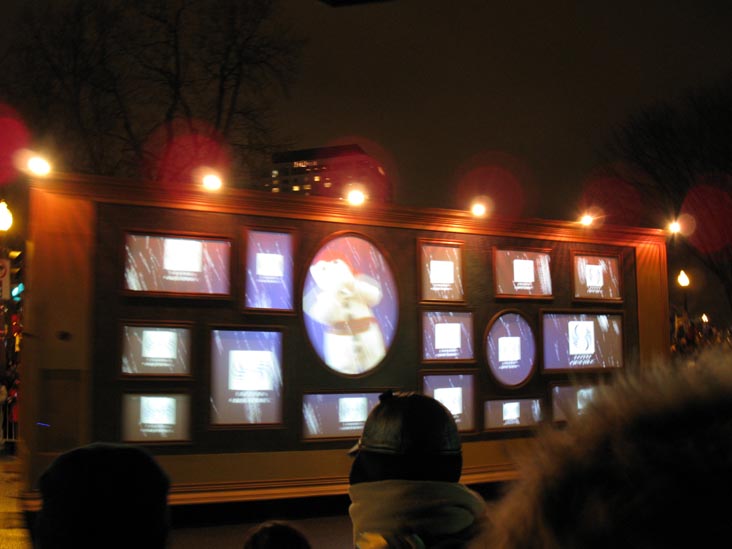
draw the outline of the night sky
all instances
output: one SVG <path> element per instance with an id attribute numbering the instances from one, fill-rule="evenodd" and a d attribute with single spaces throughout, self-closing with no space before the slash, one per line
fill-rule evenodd
<path id="1" fill-rule="evenodd" d="M 355 142 L 382 162 L 395 184 L 395 201 L 406 206 L 465 208 L 473 191 L 502 189 L 494 213 L 556 219 L 576 219 L 584 188 L 603 165 L 599 152 L 614 127 L 634 111 L 655 101 L 673 100 L 692 86 L 709 84 L 732 70 L 732 3 L 678 0 L 673 2 L 626 0 L 610 2 L 488 2 L 484 0 L 406 0 L 333 8 L 317 0 L 283 1 L 284 13 L 297 33 L 308 40 L 298 81 L 288 99 L 278 101 L 277 129 L 294 140 L 296 149 Z"/>

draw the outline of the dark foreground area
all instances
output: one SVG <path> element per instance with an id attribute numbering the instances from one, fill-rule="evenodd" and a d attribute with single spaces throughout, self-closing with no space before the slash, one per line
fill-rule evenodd
<path id="1" fill-rule="evenodd" d="M 170 549 L 189 549 L 205 547 L 213 547 L 225 549 L 241 547 L 249 529 L 263 521 L 276 519 L 290 521 L 306 535 L 314 548 L 332 548 L 337 549 L 351 547 L 351 528 L 348 512 L 349 501 L 347 496 L 325 497 L 238 503 L 216 504 L 176 507 L 172 509 L 172 529 L 169 545 Z"/>
<path id="2" fill-rule="evenodd" d="M 171 507 L 171 530 L 168 547 L 172 549 L 198 549 L 202 547 L 221 549 L 240 549 L 250 528 L 266 520 L 283 520 L 291 522 L 307 536 L 313 548 L 334 549 L 347 549 L 351 547 L 352 536 L 350 519 L 348 515 L 349 497 L 337 496 L 220 504 L 177 506 Z M 499 483 L 470 486 L 488 500 L 498 498 L 504 486 Z M 25 519 L 28 526 L 34 525 L 35 513 L 27 513 Z"/>
<path id="3" fill-rule="evenodd" d="M 335 549 L 350 549 L 352 540 L 351 523 L 348 515 L 349 497 L 338 496 L 284 500 L 175 507 L 172 511 L 172 530 L 169 545 L 170 549 L 199 549 L 206 546 L 225 549 L 241 547 L 249 529 L 260 522 L 275 519 L 290 521 L 306 535 L 314 548 Z M 488 500 L 496 499 L 504 487 L 498 483 L 471 486 Z"/>

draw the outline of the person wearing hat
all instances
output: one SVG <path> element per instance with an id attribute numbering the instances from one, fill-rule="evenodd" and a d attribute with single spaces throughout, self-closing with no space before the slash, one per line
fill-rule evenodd
<path id="1" fill-rule="evenodd" d="M 355 547 L 359 549 L 371 549 L 391 547 L 420 548 L 460 548 L 485 547 L 486 505 L 480 495 L 459 483 L 462 467 L 462 451 L 457 427 L 451 413 L 434 398 L 414 393 L 395 393 L 388 391 L 379 397 L 380 401 L 367 418 L 360 440 L 349 453 L 354 456 L 350 474 L 350 516 L 352 521 Z"/>
<path id="2" fill-rule="evenodd" d="M 140 447 L 107 443 L 93 443 L 67 452 L 57 457 L 41 476 L 40 485 L 42 507 L 36 519 L 34 545 L 42 549 L 88 547 L 156 549 L 165 547 L 169 530 L 169 512 L 167 500 L 169 488 L 169 478 L 153 457 Z"/>

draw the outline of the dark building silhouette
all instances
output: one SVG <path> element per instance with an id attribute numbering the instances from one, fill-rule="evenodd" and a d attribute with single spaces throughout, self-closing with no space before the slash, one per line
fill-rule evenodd
<path id="1" fill-rule="evenodd" d="M 274 193 L 285 193 L 342 198 L 352 189 L 361 189 L 371 201 L 392 202 L 392 192 L 390 183 L 382 166 L 359 146 L 355 145 L 332 146 L 284 152 L 273 155 L 271 177 L 261 183 L 261 189 Z"/>

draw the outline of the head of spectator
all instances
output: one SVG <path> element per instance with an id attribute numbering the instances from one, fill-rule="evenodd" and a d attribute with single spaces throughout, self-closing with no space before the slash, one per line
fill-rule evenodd
<path id="1" fill-rule="evenodd" d="M 455 482 L 459 480 L 462 468 L 461 444 L 457 427 L 451 413 L 438 401 L 430 397 L 415 393 L 396 393 L 388 391 L 381 395 L 378 404 L 369 415 L 358 443 L 351 449 L 350 454 L 354 456 L 350 476 L 350 484 L 354 484 L 392 479 Z"/>
<path id="2" fill-rule="evenodd" d="M 40 478 L 42 508 L 37 517 L 35 543 L 43 549 L 74 547 L 115 547 L 160 548 L 165 547 L 169 529 L 169 514 L 167 500 L 170 479 L 151 455 L 138 447 L 104 443 L 95 443 L 69 451 L 56 458 Z"/>
<path id="3" fill-rule="evenodd" d="M 481 534 L 484 521 L 485 504 L 480 496 L 459 483 L 462 466 L 462 451 L 457 426 L 450 411 L 434 398 L 414 393 L 395 393 L 387 391 L 367 417 L 361 438 L 351 452 L 354 458 L 350 474 L 350 514 L 354 529 L 354 543 L 356 547 L 433 547 L 446 545 L 458 547 Z"/>
<path id="4" fill-rule="evenodd" d="M 603 389 L 584 414 L 569 423 L 566 429 L 547 432 L 540 437 L 536 449 L 522 466 L 519 480 L 488 514 L 492 523 L 492 548 L 632 547 L 636 548 L 713 546 L 730 536 L 728 499 L 732 484 L 732 363 L 727 356 L 725 368 L 698 365 L 693 369 L 681 371 L 669 368 L 649 370 L 639 375 L 623 377 Z"/>
<path id="5" fill-rule="evenodd" d="M 294 549 L 310 549 L 310 545 L 306 537 L 296 527 L 289 523 L 284 521 L 268 521 L 258 525 L 251 530 L 248 534 L 243 547 L 245 549 L 277 549 L 281 548 Z"/>

